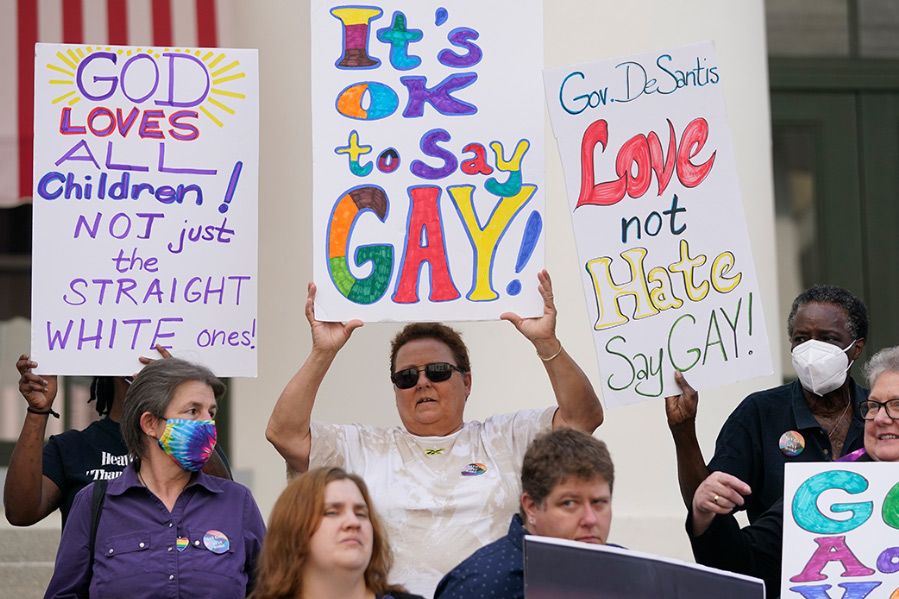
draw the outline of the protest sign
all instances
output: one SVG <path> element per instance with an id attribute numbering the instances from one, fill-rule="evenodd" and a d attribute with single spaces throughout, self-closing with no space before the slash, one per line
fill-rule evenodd
<path id="1" fill-rule="evenodd" d="M 727 75 L 719 66 L 712 45 L 707 43 L 545 72 L 545 92 L 565 174 L 566 188 L 606 403 L 615 406 L 680 393 L 672 373 L 680 369 L 696 388 L 727 383 L 772 372 L 764 315 L 742 207 L 721 87 Z"/>
<path id="2" fill-rule="evenodd" d="M 812 599 L 899 599 L 899 463 L 831 463 L 792 463 L 785 466 L 783 552 L 781 597 Z"/>
<path id="3" fill-rule="evenodd" d="M 542 3 L 535 0 L 382 2 L 358 5 L 312 0 L 313 210 L 314 278 L 317 284 L 316 317 L 321 320 L 410 321 L 427 319 L 477 320 L 494 319 L 507 310 L 527 317 L 543 313 L 535 275 L 543 266 L 543 206 Z"/>
<path id="4" fill-rule="evenodd" d="M 765 587 L 763 580 L 691 563 L 612 546 L 590 544 L 564 539 L 533 536 L 525 536 L 524 557 L 524 574 L 527 599 L 569 599 L 592 597 L 607 599 L 668 599 L 693 598 L 764 599 Z"/>
<path id="5" fill-rule="evenodd" d="M 171 348 L 174 355 L 206 364 L 221 376 L 256 376 L 258 103 L 257 51 L 247 50 L 37 44 L 35 70 L 34 210 L 32 300 L 32 353 L 42 372 L 62 374 L 127 375 L 139 370 L 138 355 L 155 356 L 155 344 Z"/>

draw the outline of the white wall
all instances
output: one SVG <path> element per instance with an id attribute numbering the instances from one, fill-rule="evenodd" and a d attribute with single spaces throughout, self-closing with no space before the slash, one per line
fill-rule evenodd
<path id="1" fill-rule="evenodd" d="M 264 439 L 265 424 L 281 388 L 303 360 L 311 344 L 303 312 L 306 282 L 311 279 L 311 134 L 309 84 L 310 63 L 308 1 L 234 2 L 236 17 L 233 23 L 239 47 L 259 47 L 261 72 L 260 265 L 260 355 L 258 380 L 234 380 L 234 463 L 246 472 L 262 511 L 267 514 L 284 483 L 284 463 Z M 763 1 L 723 2 L 712 0 L 634 0 L 624 3 L 601 0 L 545 1 L 545 64 L 549 68 L 676 46 L 711 39 L 716 43 L 744 203 L 774 353 L 779 356 L 784 316 L 777 313 L 767 76 Z M 662 401 L 609 412 L 597 435 L 608 442 L 617 466 L 612 540 L 631 548 L 688 558 L 690 549 L 683 531 L 684 510 L 678 492 L 673 445 L 667 429 Z M 542 367 L 531 347 L 507 322 L 459 324 L 472 355 L 474 386 L 465 417 L 477 419 L 493 413 L 546 405 L 553 397 Z M 359 421 L 382 425 L 398 423 L 388 376 L 388 343 L 397 325 L 370 324 L 357 331 L 335 363 L 320 392 L 314 418 L 326 421 Z M 599 389 L 599 378 L 568 214 L 561 167 L 547 120 L 547 265 L 553 277 L 560 316 L 557 332 L 569 350 Z M 780 372 L 772 376 L 702 394 L 698 434 L 707 457 L 711 455 L 717 430 L 738 401 L 749 392 L 779 383 Z"/>

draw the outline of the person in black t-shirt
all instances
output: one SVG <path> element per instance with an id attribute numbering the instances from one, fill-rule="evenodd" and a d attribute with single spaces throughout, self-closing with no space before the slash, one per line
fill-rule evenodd
<path id="1" fill-rule="evenodd" d="M 675 375 L 683 393 L 666 398 L 666 410 L 677 453 L 678 477 L 685 506 L 690 510 L 696 489 L 710 473 L 718 471 L 734 476 L 749 485 L 753 491 L 742 505 L 752 523 L 783 496 L 784 464 L 793 462 L 832 461 L 863 446 L 863 424 L 857 409 L 868 397 L 868 390 L 854 382 L 848 372 L 853 362 L 861 356 L 869 328 L 867 309 L 861 300 L 845 289 L 828 285 L 815 285 L 796 297 L 787 320 L 787 329 L 797 381 L 749 395 L 734 411 L 724 424 L 717 439 L 715 454 L 706 466 L 696 437 L 695 424 L 698 395 L 679 372 Z"/>
<path id="2" fill-rule="evenodd" d="M 19 389 L 28 404 L 25 420 L 12 454 L 4 486 L 4 507 L 7 520 L 15 526 L 28 526 L 38 522 L 59 508 L 64 526 L 74 498 L 83 487 L 96 480 L 109 480 L 118 477 L 129 461 L 127 452 L 119 426 L 125 394 L 130 383 L 130 377 L 94 377 L 91 387 L 91 397 L 101 418 L 80 431 L 72 430 L 53 436 L 44 444 L 48 416 L 60 417 L 52 408 L 57 392 L 56 376 L 43 376 L 32 373 L 38 364 L 23 354 L 15 364 L 20 374 Z M 204 469 L 206 473 L 230 479 L 231 475 L 224 454 L 217 449 Z M 167 350 L 157 347 L 163 358 L 171 357 Z M 147 364 L 151 359 L 141 357 L 141 362 Z"/>

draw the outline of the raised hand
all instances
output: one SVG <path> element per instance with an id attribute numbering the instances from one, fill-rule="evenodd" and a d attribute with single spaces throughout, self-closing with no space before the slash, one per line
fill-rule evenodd
<path id="1" fill-rule="evenodd" d="M 305 313 L 311 329 L 313 346 L 313 350 L 334 353 L 338 352 L 348 341 L 353 331 L 364 325 L 361 320 L 355 319 L 345 323 L 320 321 L 315 318 L 314 304 L 317 289 L 314 283 L 310 282 L 307 289 L 307 298 L 305 306 Z"/>
<path id="2" fill-rule="evenodd" d="M 45 411 L 51 408 L 57 394 L 57 376 L 41 376 L 33 373 L 33 369 L 37 368 L 38 364 L 30 359 L 30 355 L 24 354 L 17 360 L 16 367 L 20 375 L 19 390 L 30 406 L 36 410 Z"/>
<path id="3" fill-rule="evenodd" d="M 681 394 L 674 396 L 669 396 L 665 398 L 665 405 L 669 428 L 674 429 L 684 425 L 692 425 L 695 421 L 698 403 L 698 393 L 686 380 L 681 371 L 675 371 L 675 379 L 681 390 Z"/>
<path id="4" fill-rule="evenodd" d="M 533 343 L 542 357 L 548 357 L 559 350 L 561 346 L 555 333 L 557 312 L 554 304 L 552 283 L 548 272 L 544 269 L 538 273 L 538 290 L 544 300 L 544 310 L 541 316 L 529 318 L 522 318 L 517 313 L 508 312 L 501 314 L 499 318 L 510 322 L 529 340 Z"/>

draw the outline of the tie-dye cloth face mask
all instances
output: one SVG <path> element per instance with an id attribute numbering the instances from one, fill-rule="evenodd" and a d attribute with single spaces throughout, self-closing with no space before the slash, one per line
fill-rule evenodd
<path id="1" fill-rule="evenodd" d="M 166 426 L 158 442 L 163 451 L 170 456 L 185 470 L 193 472 L 201 470 L 210 457 L 216 444 L 217 432 L 214 420 L 196 420 L 172 418 L 166 420 Z"/>

